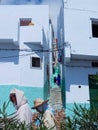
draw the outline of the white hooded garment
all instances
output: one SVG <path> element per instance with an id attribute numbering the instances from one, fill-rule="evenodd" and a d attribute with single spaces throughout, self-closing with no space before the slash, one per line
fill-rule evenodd
<path id="1" fill-rule="evenodd" d="M 9 93 L 12 94 L 10 93 L 15 93 L 16 94 L 17 104 L 15 107 L 17 109 L 16 116 L 17 114 L 17 119 L 21 122 L 25 122 L 26 124 L 27 125 L 31 123 L 32 121 L 32 112 L 28 104 L 27 100 L 24 95 L 24 92 L 15 88 Z"/>

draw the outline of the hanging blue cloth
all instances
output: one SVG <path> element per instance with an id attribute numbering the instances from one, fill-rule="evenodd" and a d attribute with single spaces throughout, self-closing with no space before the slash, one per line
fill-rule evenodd
<path id="1" fill-rule="evenodd" d="M 57 79 L 57 85 L 60 85 L 60 79 L 61 81 L 60 76 L 60 74 L 58 74 L 57 77 L 56 81 Z"/>

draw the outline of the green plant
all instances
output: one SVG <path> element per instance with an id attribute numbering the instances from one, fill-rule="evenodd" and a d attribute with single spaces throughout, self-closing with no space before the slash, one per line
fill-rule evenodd
<path id="1" fill-rule="evenodd" d="M 26 126 L 26 125 L 23 121 L 22 123 L 18 121 L 15 115 L 13 114 L 15 113 L 13 113 L 9 115 L 7 114 L 6 110 L 9 104 L 9 101 L 7 104 L 5 101 L 3 105 L 1 109 L 0 107 L 0 117 L 1 115 L 0 122 L 0 130 L 27 130 L 28 126 Z"/>
<path id="2" fill-rule="evenodd" d="M 16 117 L 15 115 L 14 117 L 14 113 L 13 113 L 9 115 L 7 114 L 6 110 L 9 104 L 9 101 L 7 104 L 5 101 L 3 105 L 1 109 L 0 107 L 0 117 L 1 115 L 0 122 L 0 130 L 31 130 L 35 130 L 34 128 L 33 125 L 33 123 L 29 125 L 26 125 L 25 122 L 19 122 Z M 36 130 L 53 130 L 53 128 L 47 128 L 44 124 L 43 120 L 39 120 L 41 121 L 41 123 L 40 127 L 36 129 Z M 61 130 L 63 130 L 62 128 Z"/>
<path id="3" fill-rule="evenodd" d="M 66 130 L 98 130 L 98 109 L 94 108 L 93 109 L 89 109 L 84 106 L 84 107 L 81 105 L 74 104 L 73 113 L 75 114 L 71 117 L 68 116 L 66 119 Z"/>

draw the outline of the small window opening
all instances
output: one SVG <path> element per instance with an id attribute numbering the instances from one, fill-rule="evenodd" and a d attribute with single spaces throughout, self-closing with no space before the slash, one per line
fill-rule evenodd
<path id="1" fill-rule="evenodd" d="M 98 38 L 98 20 L 96 20 L 94 21 L 93 19 L 92 24 L 92 36 Z"/>
<path id="2" fill-rule="evenodd" d="M 41 67 L 41 61 L 39 57 L 31 57 L 31 67 L 39 67 L 37 68 Z"/>
<path id="3" fill-rule="evenodd" d="M 32 22 L 32 18 L 20 18 L 20 26 L 27 26 L 31 24 Z"/>
<path id="4" fill-rule="evenodd" d="M 98 67 L 98 62 L 92 62 L 92 67 Z"/>

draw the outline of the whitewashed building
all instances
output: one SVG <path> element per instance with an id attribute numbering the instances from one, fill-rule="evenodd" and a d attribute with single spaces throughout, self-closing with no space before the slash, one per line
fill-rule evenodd
<path id="1" fill-rule="evenodd" d="M 49 46 L 51 39 L 50 35 L 51 35 L 49 31 L 51 27 L 49 21 L 49 10 L 48 5 L 1 5 L 0 8 L 0 38 L 0 87 L 1 93 L 6 92 L 5 96 L 7 101 L 8 99 L 8 94 L 11 88 L 16 87 L 23 89 L 24 87 L 24 90 L 27 94 L 30 101 L 33 102 L 34 98 L 38 97 L 47 98 L 48 94 L 48 90 L 49 72 L 49 54 L 50 54 L 49 50 Z M 2 96 L 0 99 L 2 100 Z"/>
<path id="2" fill-rule="evenodd" d="M 64 0 L 62 1 L 63 5 L 61 9 L 60 15 L 58 19 L 58 27 L 59 47 L 61 47 L 62 51 L 62 74 L 63 80 L 62 89 L 64 102 L 66 109 L 72 108 L 73 104 L 76 103 L 86 104 L 90 105 L 93 104 L 98 106 L 98 80 L 97 82 L 98 76 L 97 77 L 98 69 L 98 20 L 98 9 L 97 4 L 98 6 L 98 1 L 96 0 L 85 0 Z"/>

